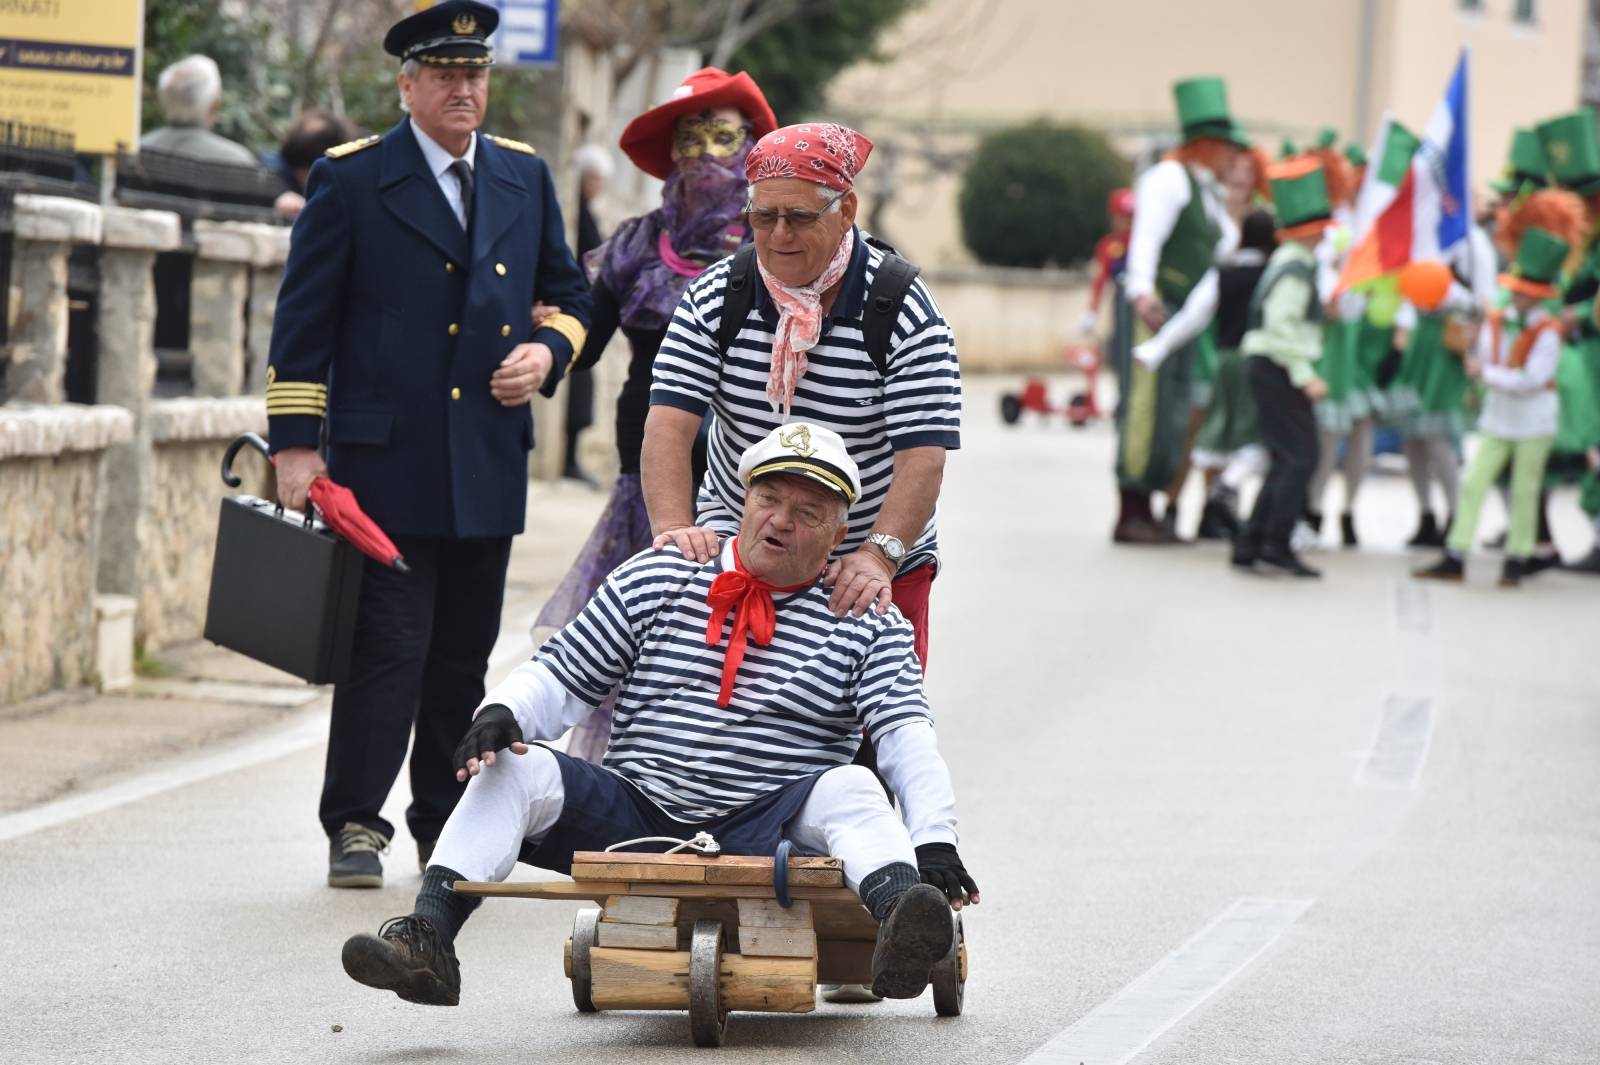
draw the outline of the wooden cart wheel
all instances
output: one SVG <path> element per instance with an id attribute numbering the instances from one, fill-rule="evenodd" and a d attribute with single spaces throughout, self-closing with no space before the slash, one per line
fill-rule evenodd
<path id="1" fill-rule="evenodd" d="M 601 910 L 596 907 L 586 907 L 578 911 L 575 920 L 571 943 L 571 979 L 574 1004 L 580 1012 L 591 1013 L 599 1011 L 592 1001 L 591 962 L 590 948 L 595 945 Z"/>
<path id="2" fill-rule="evenodd" d="M 713 919 L 699 919 L 694 925 L 691 941 L 689 976 L 689 1015 L 692 1038 L 697 1047 L 722 1046 L 729 1014 L 723 1007 L 720 987 L 723 928 L 721 921 Z"/>
<path id="3" fill-rule="evenodd" d="M 950 1017 L 959 1016 L 962 1012 L 966 973 L 963 923 L 959 914 L 953 914 L 954 936 L 951 949 L 947 955 L 935 964 L 930 974 L 934 1003 L 937 1015 Z"/>
<path id="4" fill-rule="evenodd" d="M 1001 396 L 1000 406 L 1002 419 L 1008 425 L 1016 424 L 1020 417 L 1022 408 L 1020 400 L 1017 396 L 1010 394 L 1005 394 Z"/>

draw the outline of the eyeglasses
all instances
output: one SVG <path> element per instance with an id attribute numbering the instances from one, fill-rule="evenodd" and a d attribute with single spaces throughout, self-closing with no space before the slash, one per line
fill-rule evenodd
<path id="1" fill-rule="evenodd" d="M 849 190 L 840 190 L 834 194 L 820 210 L 792 210 L 785 211 L 747 206 L 743 213 L 746 221 L 752 228 L 765 231 L 774 228 L 780 220 L 784 220 L 792 231 L 806 230 L 815 225 Z"/>

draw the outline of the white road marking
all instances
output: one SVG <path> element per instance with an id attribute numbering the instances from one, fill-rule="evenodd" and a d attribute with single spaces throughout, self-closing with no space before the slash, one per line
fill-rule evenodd
<path id="1" fill-rule="evenodd" d="M 1415 788 L 1419 781 L 1430 745 L 1433 728 L 1433 701 L 1429 696 L 1391 693 L 1385 701 L 1374 742 L 1357 770 L 1356 783 L 1361 786 L 1406 790 Z"/>
<path id="2" fill-rule="evenodd" d="M 293 725 L 198 755 L 185 756 L 163 767 L 124 779 L 115 784 L 0 816 L 0 843 L 103 812 L 220 775 L 246 769 L 325 743 L 327 732 L 326 711 L 331 701 L 331 693 L 322 695 L 314 705 L 303 711 Z M 504 624 L 489 661 L 488 680 L 491 685 L 532 654 L 528 631 L 537 615 L 534 611 L 509 626 Z M 564 749 L 566 738 L 551 745 Z"/>
<path id="3" fill-rule="evenodd" d="M 1026 1058 L 1021 1065 L 1123 1065 L 1152 1045 L 1157 1039 L 1234 981 L 1245 969 L 1302 916 L 1315 900 L 1241 898 L 1172 954 Z"/>
<path id="4" fill-rule="evenodd" d="M 1393 621 L 1395 631 L 1427 634 L 1432 629 L 1433 615 L 1431 600 L 1428 589 L 1422 582 L 1408 577 L 1402 577 L 1395 582 L 1394 612 Z"/>

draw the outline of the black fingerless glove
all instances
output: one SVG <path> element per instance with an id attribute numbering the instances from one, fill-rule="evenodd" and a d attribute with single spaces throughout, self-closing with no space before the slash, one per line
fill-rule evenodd
<path id="1" fill-rule="evenodd" d="M 965 868 L 955 846 L 947 843 L 938 842 L 920 845 L 914 848 L 922 881 L 937 888 L 952 900 L 964 900 L 970 895 L 978 895 L 979 889 Z"/>
<path id="2" fill-rule="evenodd" d="M 501 704 L 492 704 L 477 714 L 455 751 L 453 758 L 455 769 L 466 769 L 468 760 L 481 758 L 482 753 L 488 751 L 499 751 L 508 747 L 515 742 L 523 742 L 523 735 L 511 709 Z"/>

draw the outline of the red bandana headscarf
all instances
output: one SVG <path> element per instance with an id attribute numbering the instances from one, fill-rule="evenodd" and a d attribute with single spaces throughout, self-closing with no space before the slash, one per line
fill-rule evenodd
<path id="1" fill-rule="evenodd" d="M 721 640 L 722 628 L 729 614 L 733 613 L 733 628 L 725 655 L 717 706 L 726 707 L 730 704 L 735 677 L 744 657 L 748 639 L 752 637 L 759 646 L 769 646 L 775 630 L 775 608 L 771 593 L 792 593 L 809 587 L 810 581 L 790 587 L 772 586 L 754 577 L 744 566 L 738 552 L 738 541 L 735 537 L 731 544 L 734 569 L 724 571 L 715 577 L 707 594 L 707 602 L 710 609 L 706 634 L 707 645 L 715 647 Z"/>
<path id="2" fill-rule="evenodd" d="M 746 172 L 751 184 L 769 178 L 795 178 L 812 181 L 840 192 L 851 188 L 873 147 L 870 140 L 858 132 L 830 122 L 782 127 L 762 137 L 746 157 Z M 767 391 L 774 410 L 787 419 L 796 387 L 808 364 L 806 353 L 820 341 L 822 293 L 837 284 L 850 263 L 854 242 L 854 233 L 848 231 L 821 274 L 807 285 L 791 287 L 780 282 L 760 266 L 760 274 L 779 312 Z"/>

